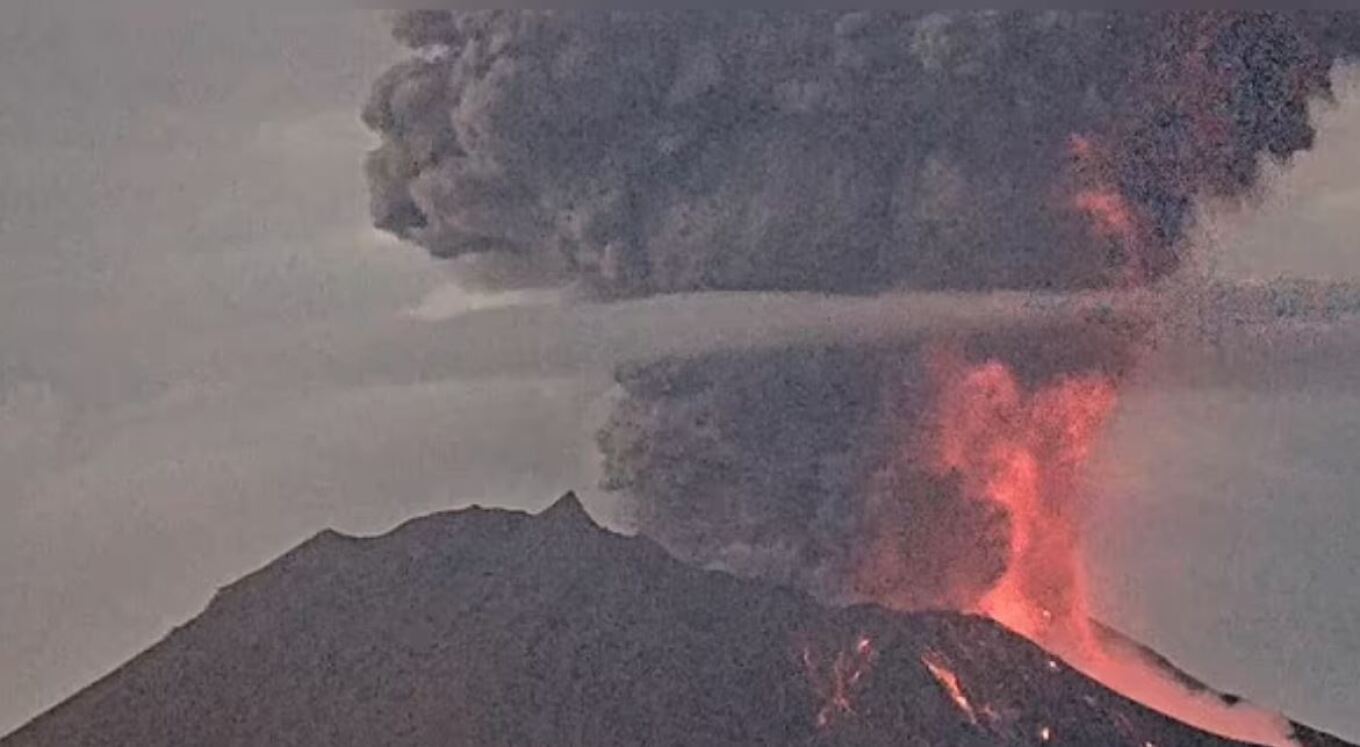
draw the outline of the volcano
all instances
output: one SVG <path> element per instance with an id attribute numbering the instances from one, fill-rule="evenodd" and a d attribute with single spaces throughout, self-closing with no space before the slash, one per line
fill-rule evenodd
<path id="1" fill-rule="evenodd" d="M 1102 687 L 1022 637 L 983 617 L 951 613 L 900 613 L 869 605 L 831 609 L 795 591 L 681 564 L 648 538 L 620 536 L 596 526 L 574 495 L 568 493 L 540 515 L 475 508 L 415 518 L 383 536 L 360 539 L 325 530 L 263 568 L 220 590 L 203 613 L 107 676 L 0 741 L 3 747 L 110 745 L 771 745 L 1226 745 L 1239 744 L 1185 726 Z M 1296 724 L 1295 739 L 1305 747 L 1347 744 Z"/>

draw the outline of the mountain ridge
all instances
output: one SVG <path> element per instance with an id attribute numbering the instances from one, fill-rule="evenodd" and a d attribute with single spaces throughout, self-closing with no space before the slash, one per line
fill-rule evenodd
<path id="1" fill-rule="evenodd" d="M 326 529 L 218 592 L 203 612 L 116 670 L 1 740 L 3 747 L 106 745 L 321 745 L 742 744 L 969 745 L 1070 744 L 1239 745 L 1196 731 L 1107 690 L 987 619 L 951 613 L 901 614 L 866 605 L 826 609 L 801 593 L 681 564 L 650 539 L 617 535 L 597 526 L 570 492 L 538 515 L 475 507 L 412 519 L 381 536 L 354 538 Z M 1299 732 L 1305 745 L 1345 745 L 1327 738 Z"/>

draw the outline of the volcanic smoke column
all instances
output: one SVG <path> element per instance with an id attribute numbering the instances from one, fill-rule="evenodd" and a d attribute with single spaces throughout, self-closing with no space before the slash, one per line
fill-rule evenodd
<path id="1" fill-rule="evenodd" d="M 1249 193 L 1263 157 L 1282 159 L 1313 144 L 1308 101 L 1329 96 L 1334 61 L 1360 46 L 1360 16 L 1349 13 L 1104 12 L 810 13 L 421 12 L 395 14 L 394 34 L 416 53 L 377 80 L 363 119 L 383 140 L 367 159 L 375 224 L 444 257 L 477 257 L 504 283 L 555 277 L 613 296 L 716 289 L 863 292 L 892 289 L 1078 289 L 1139 285 L 1175 271 L 1196 197 Z M 968 469 L 899 468 L 902 435 L 940 408 L 921 392 L 930 375 L 917 350 L 840 348 L 668 361 L 618 372 L 626 398 L 601 437 L 610 483 L 634 497 L 642 529 L 693 558 L 747 556 L 748 568 L 824 593 L 851 590 L 867 514 L 883 490 L 918 494 L 899 521 L 971 534 L 982 548 L 1019 546 L 996 535 L 1025 531 L 1011 503 L 971 484 Z M 981 586 L 1004 578 L 990 551 L 957 556 L 917 532 L 911 573 L 880 587 L 883 601 L 905 606 L 973 604 Z M 1059 382 L 1027 374 L 1037 340 L 1021 337 L 966 359 L 967 366 L 996 360 L 1016 373 L 1023 402 Z M 1067 338 L 1079 355 L 1052 355 L 1045 375 L 1073 380 L 1106 372 L 1083 361 L 1088 349 L 1109 343 L 1122 356 L 1128 337 Z"/>
<path id="2" fill-rule="evenodd" d="M 723 289 L 863 293 L 884 290 L 1090 289 L 1144 285 L 1176 271 L 1197 198 L 1247 196 L 1256 185 L 1263 157 L 1282 160 L 1314 143 L 1308 103 L 1329 97 L 1332 65 L 1360 48 L 1360 15 L 1344 12 L 855 12 L 703 13 L 423 11 L 395 15 L 394 34 L 416 52 L 378 80 L 363 119 L 383 140 L 367 159 L 374 224 L 443 257 L 476 257 L 504 282 L 550 278 L 612 297 Z M 1103 321 L 1074 320 L 1073 329 L 887 347 L 811 347 L 654 361 L 616 372 L 623 398 L 599 437 L 608 485 L 631 497 L 639 528 L 680 555 L 798 586 L 832 600 L 871 599 L 897 608 L 950 607 L 983 611 L 1035 639 L 1087 640 L 1078 535 L 1083 457 L 1115 405 L 1115 384 L 1136 350 L 1137 336 Z"/>

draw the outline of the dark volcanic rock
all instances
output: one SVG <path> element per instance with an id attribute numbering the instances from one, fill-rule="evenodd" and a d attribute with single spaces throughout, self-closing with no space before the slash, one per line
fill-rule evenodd
<path id="1" fill-rule="evenodd" d="M 4 747 L 107 745 L 706 745 L 1013 745 L 1228 745 L 1128 702 L 1054 660 L 1040 649 L 981 618 L 950 614 L 901 615 L 870 607 L 828 610 L 800 594 L 681 565 L 648 540 L 621 537 L 597 528 L 571 494 L 538 516 L 477 508 L 416 519 L 383 536 L 360 540 L 324 531 L 263 569 L 222 590 L 203 614 L 139 656 L 2 741 Z M 964 709 L 924 660 L 956 674 Z"/>

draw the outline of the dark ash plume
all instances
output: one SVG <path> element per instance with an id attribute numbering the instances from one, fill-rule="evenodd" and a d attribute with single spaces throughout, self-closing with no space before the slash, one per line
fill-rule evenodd
<path id="1" fill-rule="evenodd" d="M 580 278 L 618 295 L 706 289 L 801 289 L 859 293 L 887 288 L 1094 287 L 1159 277 L 1174 269 L 1194 198 L 1202 193 L 1236 195 L 1252 188 L 1262 155 L 1283 159 L 1313 143 L 1307 101 L 1328 94 L 1332 61 L 1360 45 L 1358 16 L 1346 13 L 1056 12 L 921 13 L 574 13 L 424 11 L 397 15 L 394 35 L 421 54 L 389 71 L 376 85 L 364 119 L 384 140 L 368 162 L 375 224 L 443 256 L 502 252 L 529 256 L 563 276 Z"/>
<path id="2" fill-rule="evenodd" d="M 770 351 L 726 352 L 691 358 L 674 358 L 621 369 L 616 379 L 626 395 L 597 437 L 604 459 L 605 487 L 637 497 L 633 519 L 639 529 L 687 559 L 777 580 L 836 600 L 873 599 L 904 607 L 968 607 L 1005 570 L 1007 517 L 991 506 L 965 499 L 957 485 L 929 474 L 910 451 L 920 414 L 932 397 L 920 344 L 899 346 L 801 347 Z M 947 341 L 960 356 L 973 362 L 997 358 L 1016 361 L 1015 372 L 1027 385 L 1048 381 L 1063 373 L 1098 371 L 1116 379 L 1130 366 L 1128 330 L 1089 320 L 1035 331 L 974 335 Z M 866 552 L 891 552 L 893 577 L 869 579 L 855 577 Z M 895 529 L 887 544 L 864 541 L 883 526 Z"/>
<path id="3" fill-rule="evenodd" d="M 363 119 L 383 140 L 367 163 L 375 224 L 440 256 L 503 257 L 515 276 L 577 281 L 612 297 L 718 289 L 864 293 L 890 289 L 1079 289 L 1146 283 L 1176 270 L 1197 197 L 1249 195 L 1264 157 L 1283 160 L 1314 142 L 1308 103 L 1329 96 L 1332 64 L 1360 47 L 1360 14 L 1285 12 L 636 13 L 427 11 L 397 15 L 394 35 L 417 53 L 378 80 Z M 891 545 L 903 577 L 855 593 L 908 606 L 966 605 L 1002 572 L 1008 518 L 964 501 L 957 486 L 922 474 L 901 438 L 918 422 L 926 396 L 917 348 L 860 346 L 725 354 L 662 361 L 618 372 L 625 398 L 600 436 L 608 486 L 635 497 L 640 528 L 689 558 L 741 567 L 833 596 L 844 596 L 868 523 L 903 528 Z M 954 341 L 973 361 L 997 355 L 1033 383 L 1066 372 L 1123 369 L 1131 338 L 1083 329 L 1016 332 Z"/>

